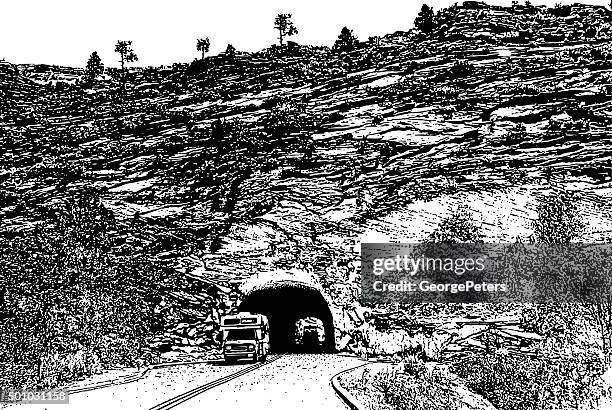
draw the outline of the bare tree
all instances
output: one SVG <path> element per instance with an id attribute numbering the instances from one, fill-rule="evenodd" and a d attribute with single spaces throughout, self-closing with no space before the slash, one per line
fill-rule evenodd
<path id="1" fill-rule="evenodd" d="M 279 33 L 279 39 L 280 47 L 283 48 L 285 38 L 293 35 L 298 34 L 298 30 L 292 21 L 292 14 L 285 14 L 281 13 L 276 16 L 275 21 L 275 28 Z"/>

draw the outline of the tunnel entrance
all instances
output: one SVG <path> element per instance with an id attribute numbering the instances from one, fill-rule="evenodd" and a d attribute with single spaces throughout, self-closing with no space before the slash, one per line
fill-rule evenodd
<path id="1" fill-rule="evenodd" d="M 335 340 L 332 314 L 326 301 L 318 290 L 296 283 L 279 282 L 262 289 L 257 289 L 248 294 L 243 300 L 239 308 L 241 312 L 259 313 L 267 316 L 270 327 L 270 350 L 278 353 L 291 352 L 331 352 L 335 350 Z M 306 331 L 306 343 L 304 343 L 304 333 L 301 340 L 295 336 L 302 323 L 317 322 L 322 324 L 322 334 L 314 335 L 312 331 Z"/>

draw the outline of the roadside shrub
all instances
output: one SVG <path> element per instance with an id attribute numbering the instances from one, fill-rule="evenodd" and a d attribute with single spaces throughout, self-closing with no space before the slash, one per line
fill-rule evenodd
<path id="1" fill-rule="evenodd" d="M 404 373 L 417 378 L 423 378 L 427 375 L 427 370 L 423 361 L 416 357 L 407 357 L 403 363 L 403 371 Z"/>
<path id="2" fill-rule="evenodd" d="M 461 408 L 461 404 L 449 381 L 438 372 L 424 372 L 414 375 L 387 369 L 382 371 L 362 375 L 362 382 L 370 384 L 378 398 L 375 408 L 379 408 L 383 403 L 394 409 L 401 410 L 431 410 L 446 409 L 451 410 Z"/>
<path id="3" fill-rule="evenodd" d="M 568 357 L 553 359 L 534 358 L 521 356 L 507 355 L 500 353 L 478 353 L 452 364 L 452 371 L 462 378 L 471 390 L 487 399 L 499 410 L 532 410 L 545 408 L 552 410 L 587 409 L 597 408 L 598 400 L 604 392 L 600 376 L 605 370 L 602 360 L 594 356 Z"/>
<path id="4" fill-rule="evenodd" d="M 8 237 L 0 238 L 0 368 L 0 388 L 50 388 L 99 371 L 102 367 L 133 366 L 143 353 L 147 337 L 162 326 L 163 321 L 155 312 L 155 308 L 163 299 L 162 289 L 173 289 L 176 277 L 172 270 L 150 261 L 145 252 L 126 244 L 118 234 L 118 226 L 112 212 L 105 208 L 98 193 L 92 190 L 86 190 L 50 210 L 46 218 L 33 229 Z M 21 368 L 32 369 L 30 373 L 15 376 Z"/>
<path id="5" fill-rule="evenodd" d="M 592 352 L 605 360 L 609 360 L 610 355 L 609 342 L 611 325 L 608 307 L 602 304 L 546 303 L 535 303 L 521 305 L 521 329 L 539 334 L 545 338 L 538 344 L 539 354 L 546 356 L 553 356 L 567 353 L 569 351 L 576 352 Z M 607 314 L 602 314 L 603 310 Z"/>

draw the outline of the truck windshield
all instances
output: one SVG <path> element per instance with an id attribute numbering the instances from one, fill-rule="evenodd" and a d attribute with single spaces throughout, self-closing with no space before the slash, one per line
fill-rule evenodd
<path id="1" fill-rule="evenodd" d="M 226 341 L 227 340 L 255 340 L 256 336 L 255 329 L 231 329 L 227 331 Z"/>

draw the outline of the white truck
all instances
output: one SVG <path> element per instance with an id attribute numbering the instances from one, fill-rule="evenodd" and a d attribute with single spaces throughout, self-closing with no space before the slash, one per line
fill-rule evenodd
<path id="1" fill-rule="evenodd" d="M 221 318 L 221 330 L 223 354 L 226 362 L 231 363 L 241 359 L 250 359 L 254 361 L 265 361 L 269 351 L 269 324 L 266 316 L 259 314 L 243 313 L 245 312 L 234 315 L 228 315 Z"/>

